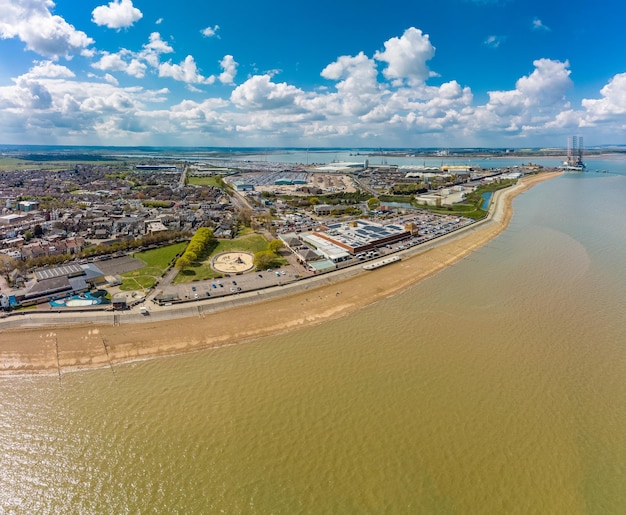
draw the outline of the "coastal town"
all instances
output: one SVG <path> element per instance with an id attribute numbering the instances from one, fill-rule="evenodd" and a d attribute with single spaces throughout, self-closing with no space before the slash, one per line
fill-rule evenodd
<path id="1" fill-rule="evenodd" d="M 85 156 L 66 157 L 22 156 L 7 163 L 0 172 L 2 214 L 0 220 L 1 305 L 5 316 L 19 314 L 23 309 L 57 313 L 134 308 L 145 315 L 158 307 L 217 299 L 294 283 L 337 270 L 357 267 L 413 248 L 476 223 L 486 215 L 491 192 L 544 169 L 530 164 L 523 167 L 483 169 L 466 165 L 425 167 L 373 164 L 365 157 L 357 161 L 315 165 L 274 163 L 239 160 L 181 161 L 110 159 L 85 160 Z M 180 261 L 187 244 L 201 227 L 210 229 L 212 245 L 189 263 Z M 143 257 L 152 251 L 168 257 L 139 281 L 139 275 L 148 266 Z M 219 262 L 232 258 L 231 268 L 220 268 Z M 268 244 L 273 250 L 268 261 Z"/>

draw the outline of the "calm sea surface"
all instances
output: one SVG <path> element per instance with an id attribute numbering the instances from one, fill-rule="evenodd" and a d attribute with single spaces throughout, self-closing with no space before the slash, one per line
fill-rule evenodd
<path id="1" fill-rule="evenodd" d="M 231 347 L 116 367 L 53 377 L 0 378 L 0 513 L 499 513 L 602 514 L 626 512 L 626 161 L 590 162 L 590 169 L 608 169 L 611 173 L 568 174 L 537 186 L 514 200 L 515 215 L 508 230 L 460 263 L 400 294 L 341 319 L 291 333 Z"/>

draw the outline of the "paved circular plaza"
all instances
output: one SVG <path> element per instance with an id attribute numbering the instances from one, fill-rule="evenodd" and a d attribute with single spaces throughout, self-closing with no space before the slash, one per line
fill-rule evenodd
<path id="1" fill-rule="evenodd" d="M 211 267 L 216 271 L 221 273 L 234 274 L 246 272 L 252 269 L 254 265 L 253 262 L 253 254 L 246 252 L 224 252 L 214 257 L 211 263 Z"/>

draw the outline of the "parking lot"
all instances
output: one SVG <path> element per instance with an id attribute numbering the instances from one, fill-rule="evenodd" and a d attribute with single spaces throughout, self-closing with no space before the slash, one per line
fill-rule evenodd
<path id="1" fill-rule="evenodd" d="M 226 276 L 221 278 L 184 284 L 171 284 L 164 289 L 163 295 L 184 300 L 203 300 L 211 298 L 218 298 L 250 291 L 259 290 L 270 287 L 283 285 L 297 280 L 306 272 L 302 266 L 289 264 L 278 269 L 270 269 L 262 271 L 253 271 L 236 275 Z"/>

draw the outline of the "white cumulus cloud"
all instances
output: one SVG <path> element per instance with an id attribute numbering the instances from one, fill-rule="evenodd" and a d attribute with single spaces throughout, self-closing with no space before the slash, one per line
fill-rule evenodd
<path id="1" fill-rule="evenodd" d="M 132 0 L 113 0 L 107 5 L 102 5 L 93 9 L 92 14 L 92 21 L 98 25 L 114 29 L 118 29 L 130 27 L 137 21 L 143 17 L 142 11 L 133 6 Z"/>
<path id="2" fill-rule="evenodd" d="M 216 25 L 212 27 L 209 26 L 202 30 L 201 29 L 201 34 L 205 36 L 206 37 L 214 37 L 219 29 L 219 25 Z"/>
<path id="3" fill-rule="evenodd" d="M 93 63 L 91 67 L 104 71 L 123 71 L 127 68 L 127 64 L 121 57 L 120 53 L 105 53 L 98 61 Z"/>
<path id="4" fill-rule="evenodd" d="M 52 0 L 0 0 L 0 38 L 5 39 L 16 37 L 26 44 L 27 48 L 41 55 L 55 60 L 61 57 L 69 57 L 73 54 L 85 51 L 94 41 L 83 32 L 78 30 L 72 25 L 68 23 L 60 16 L 51 14 L 55 5 Z"/>
<path id="5" fill-rule="evenodd" d="M 64 66 L 56 64 L 51 61 L 44 61 L 42 62 L 35 62 L 35 66 L 30 69 L 27 75 L 29 77 L 49 77 L 47 78 L 64 77 L 66 78 L 75 76 L 74 72 Z"/>
<path id="6" fill-rule="evenodd" d="M 30 72 L 13 79 L 15 85 L 0 87 L 0 132 L 5 140 L 18 141 L 27 136 L 40 141 L 60 141 L 78 144 L 86 138 L 90 141 L 129 141 L 130 134 L 152 134 L 152 128 L 146 115 L 148 104 L 165 101 L 168 90 L 146 90 L 141 87 L 120 88 L 113 77 L 105 76 L 104 80 L 93 77 L 88 81 L 77 80 L 72 77 L 57 76 L 52 78 L 43 77 L 34 79 Z"/>
<path id="7" fill-rule="evenodd" d="M 517 80 L 513 90 L 497 91 L 488 92 L 489 100 L 486 105 L 477 107 L 467 122 L 469 126 L 481 131 L 504 131 L 513 134 L 520 134 L 525 130 L 541 130 L 554 123 L 561 113 L 570 109 L 570 105 L 566 98 L 566 93 L 572 86 L 568 61 L 563 62 L 544 58 L 533 61 L 535 68 L 532 73 Z"/>
<path id="8" fill-rule="evenodd" d="M 149 42 L 142 47 L 142 50 L 139 55 L 142 59 L 146 60 L 151 66 L 156 67 L 159 65 L 159 56 L 162 54 L 173 53 L 174 51 L 172 47 L 165 41 L 161 37 L 160 32 L 152 32 L 149 37 Z"/>
<path id="9" fill-rule="evenodd" d="M 626 127 L 626 88 L 626 73 L 622 73 L 614 76 L 600 91 L 602 98 L 596 99 L 582 99 L 582 105 L 586 111 L 585 121 L 587 125 L 594 125 L 601 122 L 616 121 L 620 122 L 622 127 Z"/>
<path id="10" fill-rule="evenodd" d="M 20 98 L 22 102 L 22 106 L 26 108 L 38 110 L 45 110 L 51 107 L 52 103 L 52 96 L 50 92 L 43 82 L 24 78 L 20 78 L 17 82 L 17 86 L 21 92 Z"/>
<path id="11" fill-rule="evenodd" d="M 262 110 L 290 108 L 294 106 L 295 100 L 303 92 L 294 86 L 283 83 L 273 83 L 269 74 L 253 76 L 235 89 L 232 93 L 230 98 L 233 104 L 242 109 Z"/>
<path id="12" fill-rule="evenodd" d="M 390 79 L 406 80 L 410 83 L 421 83 L 433 75 L 426 63 L 435 56 L 435 47 L 431 44 L 428 34 L 423 34 L 420 29 L 409 27 L 400 38 L 396 37 L 390 39 L 384 43 L 385 50 L 383 52 L 377 51 L 374 56 L 376 60 L 385 62 L 389 65 L 383 72 L 384 76 Z"/>
<path id="13" fill-rule="evenodd" d="M 572 86 L 568 61 L 563 62 L 542 58 L 534 61 L 535 70 L 528 76 L 523 77 L 518 80 L 516 84 L 516 89 L 522 93 L 530 105 L 551 105 L 564 100 L 565 94 Z"/>
<path id="14" fill-rule="evenodd" d="M 159 72 L 159 77 L 169 77 L 182 82 L 190 83 L 209 84 L 213 83 L 215 79 L 213 76 L 209 77 L 202 76 L 199 72 L 194 58 L 189 54 L 181 64 L 172 64 L 171 62 L 161 63 L 158 68 Z"/>
<path id="15" fill-rule="evenodd" d="M 573 85 L 569 62 L 544 58 L 535 60 L 525 73 L 501 91 L 488 91 L 488 100 L 476 105 L 472 90 L 450 77 L 431 85 L 428 80 L 434 76 L 428 65 L 436 52 L 428 36 L 413 27 L 384 43 L 384 49 L 368 56 L 363 52 L 338 57 L 319 72 L 326 81 L 323 86 L 302 89 L 294 83 L 278 81 L 279 70 L 251 76 L 236 88 L 235 80 L 240 67 L 232 55 L 224 55 L 206 77 L 200 68 L 208 65 L 188 54 L 184 60 L 163 57 L 174 52 L 172 40 L 165 40 L 155 31 L 143 47 L 109 52 L 95 51 L 91 64 L 93 73 L 86 81 L 76 78 L 77 69 L 59 65 L 56 59 L 67 52 L 51 52 L 31 65 L 29 71 L 0 86 L 0 139 L 9 142 L 32 141 L 80 144 L 106 141 L 112 144 L 200 144 L 208 139 L 222 145 L 379 146 L 446 146 L 487 145 L 493 141 L 525 144 L 552 141 L 579 128 L 594 127 L 595 134 L 608 134 L 613 140 L 626 132 L 626 72 L 613 76 L 594 98 L 587 98 L 574 105 L 567 98 Z M 19 29 L 2 25 L 8 17 L 14 21 L 16 8 L 30 12 L 51 13 L 51 0 L 0 0 L 7 10 L 0 13 L 1 37 Z M 181 81 L 171 89 L 145 90 L 140 80 L 130 87 L 120 87 L 121 73 L 132 77 Z M 202 86 L 219 82 L 230 86 L 230 95 L 220 86 L 212 96 Z M 87 47 L 71 46 L 68 38 L 60 48 L 84 54 Z M 188 98 L 203 99 L 198 103 Z"/>
<path id="16" fill-rule="evenodd" d="M 337 94 L 328 96 L 327 108 L 332 109 L 332 104 L 336 103 L 336 108 L 346 114 L 361 116 L 366 114 L 379 103 L 380 88 L 377 79 L 376 63 L 362 52 L 355 56 L 342 56 L 324 68 L 321 73 L 322 77 L 331 80 L 340 81 L 336 84 Z"/>
<path id="17" fill-rule="evenodd" d="M 119 83 L 117 79 L 113 76 L 112 75 L 107 73 L 108 74 L 105 74 L 104 78 L 108 83 L 116 86 L 120 84 Z"/>
<path id="18" fill-rule="evenodd" d="M 147 65 L 140 61 L 139 59 L 132 57 L 132 53 L 128 51 L 123 50 L 117 53 L 104 53 L 100 59 L 92 64 L 92 67 L 104 71 L 120 71 L 137 78 L 143 78 L 147 69 Z"/>
<path id="19" fill-rule="evenodd" d="M 223 84 L 233 84 L 237 72 L 238 64 L 234 59 L 232 55 L 225 55 L 223 59 L 220 61 L 220 65 L 224 71 L 218 76 L 219 81 Z"/>

